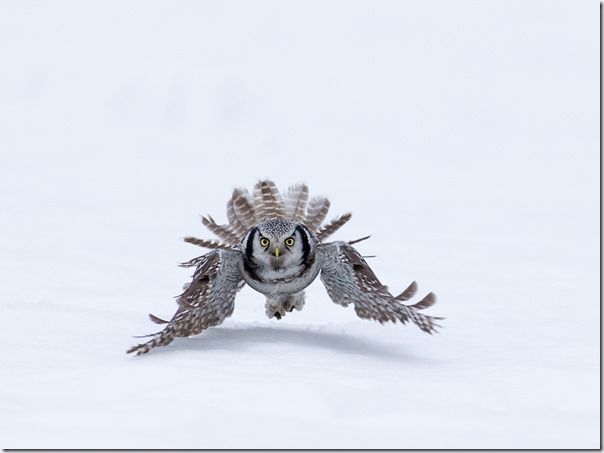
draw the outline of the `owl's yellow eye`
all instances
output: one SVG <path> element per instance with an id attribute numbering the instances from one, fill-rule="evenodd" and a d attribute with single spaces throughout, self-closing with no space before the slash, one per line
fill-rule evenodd
<path id="1" fill-rule="evenodd" d="M 268 247 L 270 243 L 269 239 L 263 237 L 261 238 L 260 239 L 260 245 L 263 247 Z"/>
<path id="2" fill-rule="evenodd" d="M 290 247 L 294 245 L 295 241 L 293 237 L 286 238 L 284 242 L 286 246 Z"/>

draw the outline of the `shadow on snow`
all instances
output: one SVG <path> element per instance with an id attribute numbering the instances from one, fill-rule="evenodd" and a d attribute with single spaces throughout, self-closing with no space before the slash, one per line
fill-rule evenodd
<path id="1" fill-rule="evenodd" d="M 319 349 L 344 354 L 362 356 L 391 361 L 414 362 L 422 362 L 430 360 L 410 354 L 404 350 L 404 345 L 388 343 L 344 333 L 325 332 L 307 329 L 302 329 L 291 326 L 249 326 L 243 325 L 239 327 L 220 327 L 212 328 L 197 336 L 186 338 L 177 338 L 168 347 L 162 347 L 152 351 L 150 355 L 168 353 L 179 350 L 215 351 L 222 350 L 237 352 L 247 350 L 264 345 L 287 345 L 292 347 L 310 349 Z"/>

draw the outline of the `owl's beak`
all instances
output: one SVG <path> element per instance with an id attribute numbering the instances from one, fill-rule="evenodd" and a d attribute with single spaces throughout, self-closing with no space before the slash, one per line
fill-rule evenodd
<path id="1" fill-rule="evenodd" d="M 278 258 L 280 254 L 280 249 L 278 245 L 276 248 L 275 246 L 274 253 L 273 251 L 275 257 Z"/>

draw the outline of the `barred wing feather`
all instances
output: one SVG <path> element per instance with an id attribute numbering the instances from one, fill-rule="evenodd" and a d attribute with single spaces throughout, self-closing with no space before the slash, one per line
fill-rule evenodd
<path id="1" fill-rule="evenodd" d="M 365 319 L 372 319 L 382 323 L 388 321 L 405 323 L 410 321 L 417 325 L 420 329 L 430 334 L 434 333 L 439 325 L 435 322 L 443 318 L 428 316 L 418 312 L 419 309 L 427 308 L 435 302 L 435 296 L 431 293 L 419 303 L 414 306 L 405 305 L 395 298 L 379 280 L 360 254 L 351 246 L 344 242 L 334 242 L 318 245 L 317 250 L 321 265 L 321 272 L 320 277 L 329 295 L 333 302 L 346 306 L 352 303 L 358 316 Z M 413 283 L 405 296 L 415 291 Z"/>

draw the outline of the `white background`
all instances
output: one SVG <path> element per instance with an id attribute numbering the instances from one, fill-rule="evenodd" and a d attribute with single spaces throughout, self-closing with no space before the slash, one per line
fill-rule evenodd
<path id="1" fill-rule="evenodd" d="M 599 448 L 599 2 L 575 1 L 186 2 L 55 2 L 3 1 L 0 7 L 0 364 L 0 446 L 6 448 L 178 448 L 256 447 L 261 448 Z M 334 238 L 352 239 L 371 233 L 372 239 L 359 245 L 378 275 L 395 293 L 417 279 L 421 295 L 434 290 L 440 300 L 428 313 L 447 318 L 439 335 L 429 336 L 413 326 L 383 325 L 355 318 L 354 311 L 332 304 L 318 280 L 307 290 L 307 307 L 279 321 L 265 318 L 263 297 L 246 287 L 238 296 L 234 315 L 221 326 L 139 358 L 124 354 L 140 335 L 158 330 L 146 317 L 147 312 L 170 318 L 176 306 L 173 299 L 191 273 L 175 265 L 204 252 L 182 242 L 184 235 L 205 236 L 198 215 L 209 213 L 224 222 L 226 201 L 234 186 L 249 186 L 267 176 L 283 188 L 297 181 L 307 181 L 313 194 L 330 196 L 333 216 L 351 210 L 354 218 Z"/>

